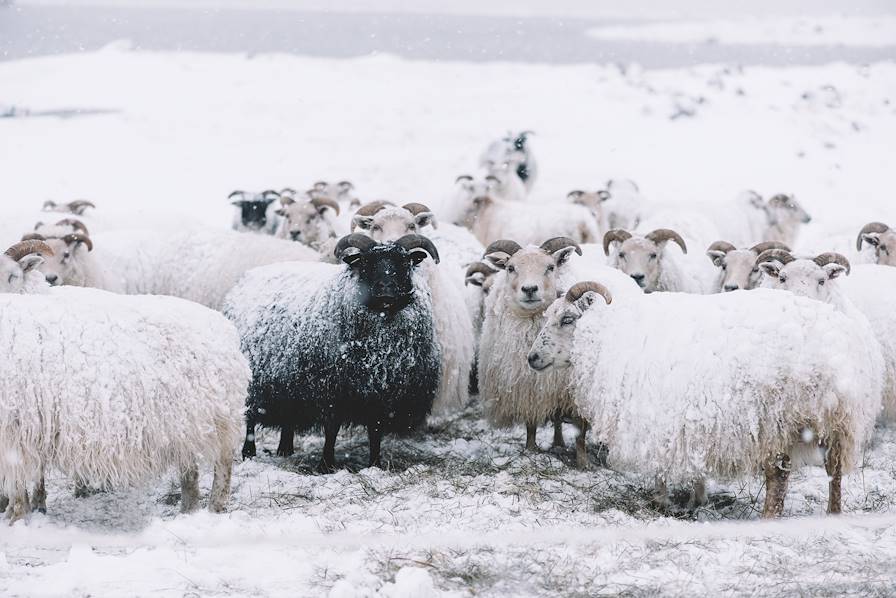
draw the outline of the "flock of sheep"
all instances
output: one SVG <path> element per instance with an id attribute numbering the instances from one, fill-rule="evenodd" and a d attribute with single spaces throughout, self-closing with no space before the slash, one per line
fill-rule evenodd
<path id="1" fill-rule="evenodd" d="M 896 231 L 874 222 L 858 232 L 855 255 L 795 256 L 790 250 L 809 215 L 792 196 L 743 193 L 729 202 L 668 206 L 648 202 L 630 180 L 611 180 L 602 191 L 571 191 L 563 201 L 526 201 L 538 174 L 527 130 L 498 139 L 481 155 L 482 176 L 458 176 L 453 196 L 437 214 L 423 203 L 361 202 L 351 182 L 318 182 L 306 191 L 232 192 L 233 231 L 206 228 L 175 231 L 111 230 L 91 202 L 46 203 L 35 226 L 0 257 L 0 340 L 8 357 L 0 367 L 0 505 L 12 521 L 46 507 L 45 470 L 58 470 L 71 479 L 77 492 L 138 484 L 176 467 L 181 474 L 183 511 L 199 506 L 198 462 L 215 467 L 208 509 L 225 510 L 235 449 L 243 436 L 242 457 L 254 457 L 256 426 L 280 429 L 279 456 L 293 455 L 295 434 L 320 429 L 325 438 L 320 471 L 337 469 L 335 445 L 341 427 L 364 426 L 369 434 L 369 465 L 379 466 L 382 436 L 420 430 L 429 415 L 460 410 L 475 393 L 495 426 L 526 425 L 526 449 L 537 450 L 537 428 L 551 422 L 554 445 L 563 445 L 562 423 L 577 425 L 576 464 L 587 469 L 586 431 L 608 446 L 613 466 L 654 477 L 658 502 L 665 502 L 667 484 L 693 484 L 693 505 L 706 502 L 704 479 L 764 474 L 767 485 L 763 516 L 781 515 L 790 469 L 817 460 L 830 474 L 829 512 L 840 512 L 841 474 L 854 467 L 879 418 L 896 419 L 896 318 L 889 304 L 896 280 Z"/>

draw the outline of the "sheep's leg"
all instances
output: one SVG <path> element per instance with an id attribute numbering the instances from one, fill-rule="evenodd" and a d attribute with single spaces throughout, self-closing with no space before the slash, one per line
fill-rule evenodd
<path id="1" fill-rule="evenodd" d="M 45 478 L 43 470 L 41 468 L 40 478 L 34 487 L 31 499 L 31 510 L 40 512 L 45 514 L 47 510 L 46 503 L 47 494 L 45 484 Z"/>
<path id="2" fill-rule="evenodd" d="M 10 502 L 10 500 L 8 496 L 4 494 L 0 494 L 0 512 L 5 512 Z"/>
<path id="3" fill-rule="evenodd" d="M 212 512 L 219 513 L 224 512 L 230 496 L 232 471 L 233 462 L 231 449 L 229 447 L 223 450 L 214 467 L 214 476 L 209 498 L 208 510 Z"/>
<path id="4" fill-rule="evenodd" d="M 294 447 L 294 442 L 295 428 L 289 424 L 289 426 L 283 425 L 281 429 L 280 441 L 276 453 L 277 456 L 286 457 L 292 456 L 295 452 Z"/>
<path id="5" fill-rule="evenodd" d="M 369 452 L 369 467 L 375 467 L 382 468 L 381 457 L 381 444 L 383 433 L 378 427 L 368 426 Z"/>
<path id="6" fill-rule="evenodd" d="M 536 441 L 537 424 L 526 423 L 526 431 L 527 435 L 526 440 L 526 444 L 525 446 L 526 450 L 537 451 L 538 447 Z"/>
<path id="7" fill-rule="evenodd" d="M 325 441 L 322 458 L 318 468 L 321 473 L 331 473 L 336 470 L 335 455 L 335 445 L 338 433 L 340 427 L 338 423 L 327 422 L 324 427 L 325 437 Z"/>
<path id="8" fill-rule="evenodd" d="M 708 502 L 708 498 L 706 490 L 705 479 L 701 477 L 694 480 L 692 484 L 691 494 L 688 505 L 689 509 L 693 510 L 706 505 Z"/>
<path id="9" fill-rule="evenodd" d="M 242 449 L 242 458 L 245 459 L 256 457 L 255 427 L 255 424 L 247 420 L 245 440 Z"/>
<path id="10" fill-rule="evenodd" d="M 780 516 L 783 512 L 783 508 L 787 490 L 787 483 L 790 471 L 790 457 L 786 454 L 780 453 L 767 461 L 765 465 L 766 493 L 762 514 L 762 518 L 774 518 Z"/>
<path id="11" fill-rule="evenodd" d="M 840 439 L 835 437 L 831 443 L 825 456 L 825 469 L 830 479 L 829 484 L 829 495 L 828 514 L 837 514 L 841 513 L 841 493 L 842 471 L 842 455 Z"/>
<path id="12" fill-rule="evenodd" d="M 198 476 L 198 467 L 195 463 L 183 469 L 181 473 L 181 512 L 186 513 L 194 511 L 198 506 L 199 499 Z"/>
<path id="13" fill-rule="evenodd" d="M 576 465 L 578 469 L 586 470 L 590 469 L 591 465 L 586 444 L 586 435 L 589 428 L 589 424 L 584 418 L 580 418 L 578 421 L 579 432 L 576 439 Z"/>
<path id="14" fill-rule="evenodd" d="M 553 420 L 553 429 L 554 435 L 553 437 L 552 448 L 565 448 L 565 441 L 563 435 L 563 431 L 562 427 L 563 423 L 562 418 L 558 417 Z"/>
<path id="15" fill-rule="evenodd" d="M 5 511 L 5 515 L 11 524 L 25 517 L 30 511 L 30 503 L 27 490 L 24 485 L 17 482 L 14 494 L 8 498 L 9 502 Z"/>
<path id="16" fill-rule="evenodd" d="M 655 480 L 652 501 L 659 509 L 664 511 L 669 509 L 671 505 L 671 502 L 669 497 L 667 484 L 665 479 L 661 477 L 657 477 Z"/>

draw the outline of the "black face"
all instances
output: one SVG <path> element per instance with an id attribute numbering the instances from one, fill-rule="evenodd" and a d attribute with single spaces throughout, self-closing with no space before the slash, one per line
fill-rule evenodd
<path id="1" fill-rule="evenodd" d="M 246 200 L 240 202 L 241 214 L 241 220 L 243 225 L 249 228 L 259 229 L 264 227 L 267 223 L 266 212 L 272 200 Z"/>
<path id="2" fill-rule="evenodd" d="M 414 268 L 425 255 L 418 251 L 412 254 L 400 247 L 393 245 L 382 245 L 347 259 L 350 268 L 358 277 L 362 303 L 371 311 L 395 313 L 407 307 L 414 300 L 414 290 L 412 276 Z"/>
<path id="3" fill-rule="evenodd" d="M 526 142 L 527 141 L 527 137 L 525 133 L 523 133 L 513 140 L 514 148 L 518 151 L 524 151 Z"/>

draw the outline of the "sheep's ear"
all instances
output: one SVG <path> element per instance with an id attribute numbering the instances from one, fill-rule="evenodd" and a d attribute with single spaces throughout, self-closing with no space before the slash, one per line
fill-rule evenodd
<path id="1" fill-rule="evenodd" d="M 866 233 L 862 235 L 862 240 L 872 246 L 876 247 L 880 244 L 879 233 Z"/>
<path id="2" fill-rule="evenodd" d="M 610 199 L 611 198 L 611 194 L 606 190 L 599 190 L 597 193 L 600 202 L 604 202 Z"/>
<path id="3" fill-rule="evenodd" d="M 418 229 L 426 226 L 430 225 L 434 228 L 437 228 L 436 224 L 435 215 L 431 212 L 420 212 L 414 217 L 414 221 Z"/>
<path id="4" fill-rule="evenodd" d="M 483 258 L 496 267 L 503 270 L 506 267 L 507 263 L 511 257 L 511 255 L 505 252 L 501 251 L 495 251 L 494 253 L 488 254 Z"/>
<path id="5" fill-rule="evenodd" d="M 420 264 L 426 259 L 431 257 L 429 253 L 422 249 L 418 248 L 413 250 L 409 253 L 409 257 L 410 257 L 415 266 Z"/>
<path id="6" fill-rule="evenodd" d="M 364 230 L 368 230 L 372 227 L 373 221 L 373 217 L 358 215 L 354 215 L 352 221 L 353 227 L 358 228 Z"/>
<path id="7" fill-rule="evenodd" d="M 753 193 L 750 197 L 749 201 L 750 205 L 757 209 L 764 210 L 768 207 L 762 197 L 757 194 Z"/>
<path id="8" fill-rule="evenodd" d="M 780 271 L 780 263 L 772 261 L 760 263 L 758 266 L 761 271 L 768 276 L 774 278 L 778 278 Z"/>
<path id="9" fill-rule="evenodd" d="M 317 208 L 317 213 L 322 216 L 326 213 L 327 210 L 331 210 L 335 212 L 335 210 L 331 207 L 333 206 L 326 205 L 322 205 L 318 207 Z"/>
<path id="10" fill-rule="evenodd" d="M 350 266 L 352 266 L 359 261 L 361 257 L 361 252 L 359 248 L 349 247 L 343 253 L 341 257 L 342 261 Z"/>
<path id="11" fill-rule="evenodd" d="M 33 230 L 37 231 L 38 229 L 44 225 L 45 224 L 41 221 L 39 221 L 34 225 L 34 229 Z"/>
<path id="12" fill-rule="evenodd" d="M 235 200 L 231 202 L 231 205 L 238 207 L 242 207 L 245 202 L 245 200 Z"/>
<path id="13" fill-rule="evenodd" d="M 552 254 L 553 259 L 558 267 L 566 264 L 573 253 L 578 250 L 581 254 L 581 250 L 575 246 L 569 246 L 558 250 Z"/>
<path id="14" fill-rule="evenodd" d="M 486 278 L 484 274 L 480 272 L 475 272 L 469 276 L 465 277 L 465 286 L 471 284 L 475 286 L 482 287 L 484 283 Z"/>
<path id="15" fill-rule="evenodd" d="M 45 262 L 44 258 L 38 255 L 34 254 L 30 254 L 22 258 L 18 261 L 19 266 L 21 267 L 22 271 L 26 273 L 37 268 L 39 266 Z"/>
<path id="16" fill-rule="evenodd" d="M 716 250 L 710 250 L 705 252 L 712 262 L 716 267 L 721 267 L 723 264 L 723 260 L 726 254 L 724 251 Z"/>
<path id="17" fill-rule="evenodd" d="M 286 217 L 286 210 L 281 207 L 281 208 L 276 209 L 274 212 L 275 214 L 282 217 Z"/>
<path id="18" fill-rule="evenodd" d="M 834 279 L 845 273 L 848 270 L 844 266 L 834 263 L 823 266 L 823 270 L 827 273 L 829 279 Z"/>

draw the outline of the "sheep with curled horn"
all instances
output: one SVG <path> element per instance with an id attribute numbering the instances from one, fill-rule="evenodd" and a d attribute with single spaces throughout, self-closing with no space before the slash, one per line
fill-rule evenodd
<path id="1" fill-rule="evenodd" d="M 53 257 L 54 253 L 52 248 L 42 240 L 35 239 L 20 241 L 7 249 L 0 257 L 0 293 L 27 293 L 40 292 L 46 285 L 44 277 L 38 269 L 45 259 Z"/>
<path id="2" fill-rule="evenodd" d="M 683 254 L 687 254 L 687 246 L 681 235 L 671 229 L 657 229 L 645 234 L 631 233 L 621 229 L 607 231 L 603 239 L 603 248 L 605 255 L 610 256 L 610 264 L 631 277 L 645 293 L 672 291 L 695 291 L 688 284 L 683 273 L 667 255 L 667 244 L 670 240 L 679 246 Z"/>
<path id="3" fill-rule="evenodd" d="M 706 252 L 712 263 L 719 270 L 712 292 L 729 292 L 741 289 L 748 290 L 757 288 L 761 282 L 762 275 L 757 263 L 758 256 L 771 248 L 790 252 L 789 246 L 779 242 L 769 241 L 759 243 L 749 248 L 740 249 L 725 241 L 716 241 L 709 246 Z"/>
<path id="4" fill-rule="evenodd" d="M 896 266 L 896 232 L 887 225 L 880 222 L 872 222 L 865 225 L 860 231 L 857 237 L 856 246 L 856 251 L 862 251 L 864 242 L 874 248 L 875 260 L 877 264 L 888 266 Z"/>
<path id="5" fill-rule="evenodd" d="M 280 206 L 276 212 L 283 220 L 277 234 L 279 238 L 286 239 L 300 243 L 318 251 L 324 261 L 334 261 L 332 253 L 337 237 L 337 219 L 342 211 L 338 202 L 330 197 L 306 193 L 300 196 L 280 196 Z"/>
<path id="6" fill-rule="evenodd" d="M 277 203 L 280 198 L 280 193 L 272 189 L 268 189 L 258 193 L 251 193 L 241 190 L 232 191 L 227 197 L 234 209 L 231 228 L 236 231 L 270 235 L 274 235 L 280 226 L 281 219 L 277 212 Z"/>
<path id="7" fill-rule="evenodd" d="M 254 426 L 281 428 L 280 455 L 294 452 L 293 432 L 321 428 L 326 439 L 319 469 L 328 473 L 336 468 L 335 441 L 341 427 L 364 426 L 368 430 L 370 466 L 382 466 L 380 448 L 383 435 L 408 433 L 419 428 L 429 413 L 439 384 L 441 355 L 434 328 L 431 294 L 425 277 L 414 274 L 425 261 L 439 262 L 438 249 L 424 236 L 413 234 L 382 244 L 357 232 L 339 239 L 335 252 L 342 265 L 282 263 L 256 269 L 244 276 L 226 299 L 225 313 L 239 329 L 244 350 L 254 372 L 247 402 L 247 438 L 243 450 L 244 457 L 255 456 Z"/>
<path id="8" fill-rule="evenodd" d="M 362 206 L 352 219 L 354 233 L 367 236 L 378 242 L 395 241 L 405 235 L 425 232 L 439 249 L 440 255 L 449 261 L 438 268 L 429 263 L 421 265 L 420 272 L 427 280 L 432 295 L 435 330 L 442 357 L 440 383 L 434 406 L 434 413 L 444 413 L 464 407 L 469 399 L 468 392 L 475 355 L 476 342 L 473 326 L 466 304 L 460 264 L 456 262 L 455 246 L 447 242 L 457 238 L 450 235 L 454 232 L 447 227 L 436 228 L 433 212 L 425 205 L 418 203 L 408 203 L 398 206 L 382 201 Z"/>
<path id="9" fill-rule="evenodd" d="M 575 408 L 592 424 L 597 438 L 607 444 L 612 468 L 623 469 L 672 484 L 687 484 L 706 478 L 740 479 L 759 473 L 765 475 L 767 489 L 762 517 L 777 517 L 783 513 L 788 479 L 795 450 L 803 451 L 807 436 L 823 440 L 828 445 L 829 513 L 840 512 L 840 475 L 859 463 L 865 441 L 870 437 L 880 400 L 882 366 L 880 352 L 868 326 L 828 306 L 790 294 L 760 289 L 748 292 L 705 295 L 667 293 L 615 297 L 611 305 L 601 294 L 584 292 L 576 302 L 559 297 L 547 311 L 545 322 L 528 356 L 531 368 L 543 372 L 566 371 Z M 703 400 L 695 397 L 724 397 L 724 409 L 706 409 Z M 696 483 L 695 506 L 705 501 L 705 491 Z M 675 376 L 657 376 L 655 372 L 667 370 L 674 361 Z M 750 327 L 718 325 L 731 321 L 750 321 Z"/>
<path id="10" fill-rule="evenodd" d="M 572 190 L 567 195 L 567 200 L 575 204 L 581 205 L 587 208 L 592 214 L 598 225 L 599 231 L 604 231 L 608 230 L 607 218 L 603 204 L 611 198 L 610 193 L 605 190 L 600 190 L 591 192 L 587 192 L 582 190 Z"/>
<path id="11" fill-rule="evenodd" d="M 537 450 L 536 431 L 541 424 L 554 420 L 554 446 L 563 446 L 561 421 L 569 419 L 577 423 L 582 436 L 588 426 L 579 416 L 566 389 L 568 381 L 564 373 L 537 374 L 527 366 L 526 356 L 544 321 L 544 312 L 562 290 L 559 286 L 559 278 L 573 252 L 581 255 L 582 250 L 573 239 L 558 237 L 547 240 L 539 246 L 524 247 L 512 240 L 504 239 L 493 242 L 485 251 L 484 259 L 501 271 L 494 276 L 491 292 L 486 300 L 484 322 L 479 354 L 478 375 L 480 394 L 489 420 L 496 426 L 509 426 L 523 422 L 526 427 L 526 450 Z M 583 442 L 577 443 L 576 464 L 584 468 L 589 465 Z"/>
<path id="12" fill-rule="evenodd" d="M 45 256 L 44 261 L 36 268 L 51 286 L 73 286 L 99 288 L 108 290 L 110 286 L 102 266 L 93 254 L 94 244 L 90 237 L 82 232 L 63 232 L 69 230 L 86 229 L 80 222 L 69 220 L 60 221 L 55 227 L 38 227 L 42 232 L 27 233 L 21 240 L 35 240 L 42 241 L 52 248 L 53 252 L 52 256 Z"/>
<path id="13" fill-rule="evenodd" d="M 52 224 L 41 222 L 37 222 L 34 227 L 34 232 L 47 237 L 61 237 L 67 234 L 74 233 L 79 233 L 89 237 L 90 234 L 88 228 L 82 221 L 74 218 L 65 218 Z"/>

